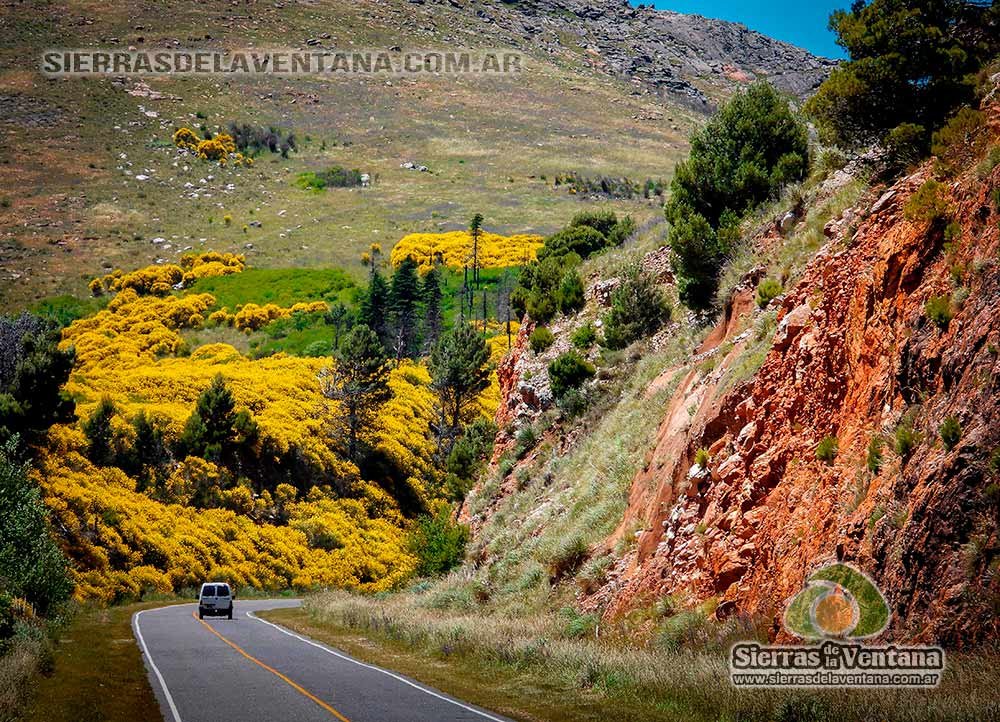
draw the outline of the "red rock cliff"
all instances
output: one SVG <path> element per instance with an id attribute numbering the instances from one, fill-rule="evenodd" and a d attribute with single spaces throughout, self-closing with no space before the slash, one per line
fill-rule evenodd
<path id="1" fill-rule="evenodd" d="M 834 560 L 850 561 L 870 574 L 889 599 L 893 615 L 888 637 L 940 641 L 955 646 L 998 638 L 1000 599 L 997 474 L 989 459 L 1000 443 L 1000 214 L 991 193 L 1000 186 L 1000 166 L 984 177 L 975 168 L 943 184 L 953 219 L 961 228 L 960 240 L 945 248 L 944 222 L 907 220 L 903 205 L 930 175 L 930 164 L 855 210 L 857 229 L 848 240 L 832 239 L 780 302 L 774 342 L 759 370 L 734 386 L 726 380 L 747 342 L 747 334 L 733 337 L 732 313 L 711 341 L 733 344 L 712 372 L 691 371 L 671 399 L 646 468 L 634 479 L 628 511 L 615 537 L 640 529 L 637 544 L 586 603 L 615 615 L 669 593 L 720 599 L 717 614 L 769 614 L 779 637 L 779 612 L 815 567 Z M 925 303 L 933 296 L 949 297 L 955 314 L 945 328 L 926 317 Z M 898 426 L 912 426 L 918 440 L 911 453 L 900 456 L 893 447 Z M 961 439 L 949 451 L 939 438 L 939 426 L 949 416 L 961 424 Z M 872 438 L 884 439 L 881 468 L 873 474 L 866 464 Z M 831 463 L 817 459 L 817 445 L 826 436 L 836 437 L 838 453 Z M 707 470 L 692 466 L 699 448 L 711 451 Z M 735 299 L 747 314 L 748 291 Z"/>

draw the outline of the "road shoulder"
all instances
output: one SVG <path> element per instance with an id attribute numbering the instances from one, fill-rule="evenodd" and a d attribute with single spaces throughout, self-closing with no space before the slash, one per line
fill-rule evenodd
<path id="1" fill-rule="evenodd" d="M 372 641 L 354 631 L 325 622 L 317 623 L 304 608 L 255 611 L 255 617 L 275 623 L 304 636 L 343 651 L 359 660 L 401 674 L 453 697 L 517 720 L 572 720 L 607 719 L 606 715 L 583 694 L 576 699 L 566 699 L 565 690 L 549 688 L 532 676 L 497 669 L 487 670 L 469 667 L 458 660 L 430 658 L 387 640 Z"/>
<path id="2" fill-rule="evenodd" d="M 82 608 L 57 639 L 53 670 L 50 675 L 37 677 L 33 683 L 34 690 L 22 717 L 23 722 L 157 722 L 162 719 L 161 711 L 149 682 L 139 646 L 133 634 L 132 617 L 138 611 L 165 606 L 163 601 L 104 608 Z"/>

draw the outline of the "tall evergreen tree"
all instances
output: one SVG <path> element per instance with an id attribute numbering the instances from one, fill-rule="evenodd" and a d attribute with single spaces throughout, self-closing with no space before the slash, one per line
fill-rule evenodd
<path id="1" fill-rule="evenodd" d="M 837 42 L 851 57 L 838 65 L 804 107 L 817 122 L 822 139 L 850 147 L 891 140 L 894 130 L 919 137 L 926 151 L 931 134 L 960 105 L 974 102 L 977 71 L 1000 52 L 1000 4 L 983 0 L 876 0 L 851 3 L 851 10 L 836 10 L 830 17 L 830 29 L 837 34 Z"/>
<path id="2" fill-rule="evenodd" d="M 472 218 L 470 222 L 469 231 L 473 242 L 472 261 L 473 283 L 478 289 L 479 281 L 479 271 L 480 267 L 479 260 L 479 243 L 481 234 L 483 218 L 482 214 L 476 213 Z"/>
<path id="3" fill-rule="evenodd" d="M 441 338 L 432 352 L 429 363 L 432 379 L 432 386 L 439 395 L 442 420 L 442 427 L 439 433 L 443 441 L 442 452 L 447 453 L 465 418 L 475 402 L 477 394 L 488 386 L 490 377 L 489 352 L 485 339 L 476 329 L 467 324 L 463 324 Z"/>
<path id="4" fill-rule="evenodd" d="M 82 430 L 88 441 L 87 456 L 95 464 L 99 466 L 109 466 L 114 464 L 115 460 L 114 435 L 111 424 L 112 419 L 116 412 L 116 408 L 110 397 L 105 395 L 101 399 L 94 411 L 82 424 Z"/>
<path id="5" fill-rule="evenodd" d="M 170 456 L 165 443 L 162 431 L 155 424 L 152 418 L 147 415 L 145 411 L 141 411 L 131 420 L 135 436 L 129 459 L 130 472 L 137 476 L 141 492 L 147 485 L 151 478 L 159 479 L 162 471 L 170 460 Z"/>
<path id="6" fill-rule="evenodd" d="M 75 357 L 73 350 L 58 349 L 59 331 L 53 324 L 39 317 L 25 313 L 18 317 L 0 316 L 0 442 L 17 434 L 22 442 L 33 443 L 53 424 L 72 421 L 75 417 L 75 403 L 61 390 L 72 369 Z"/>
<path id="7" fill-rule="evenodd" d="M 218 373 L 213 379 L 210 386 L 200 395 L 194 411 L 188 419 L 178 444 L 181 455 L 195 455 L 229 467 L 235 475 L 239 475 L 243 447 L 253 444 L 257 436 L 257 427 L 247 411 L 235 411 L 235 400 L 222 375 Z"/>
<path id="8" fill-rule="evenodd" d="M 360 464 L 363 454 L 363 442 L 368 433 L 376 425 L 378 410 L 392 397 L 388 383 L 389 365 L 376 333 L 362 324 L 353 328 L 345 337 L 335 356 L 333 368 L 325 371 L 322 380 L 324 397 L 339 402 L 339 418 L 347 443 L 347 455 L 353 461 Z"/>
<path id="9" fill-rule="evenodd" d="M 391 348 L 389 317 L 390 288 L 384 277 L 377 271 L 372 274 L 370 284 L 361 301 L 358 312 L 358 318 L 359 322 L 374 331 L 383 348 Z"/>
<path id="10" fill-rule="evenodd" d="M 393 330 L 395 355 L 397 360 L 416 357 L 419 353 L 419 338 L 418 307 L 421 290 L 416 261 L 411 257 L 406 257 L 393 274 L 390 293 L 390 306 Z"/>
<path id="11" fill-rule="evenodd" d="M 339 346 L 343 335 L 350 327 L 352 323 L 352 315 L 350 309 L 344 304 L 338 301 L 332 305 L 326 315 L 325 319 L 328 325 L 332 326 L 334 331 L 332 348 L 336 350 Z"/>
<path id="12" fill-rule="evenodd" d="M 428 351 L 434 347 L 440 337 L 443 327 L 443 317 L 442 308 L 443 294 L 440 273 L 436 267 L 428 271 L 422 281 L 421 294 L 424 311 L 424 321 L 423 326 L 425 347 Z"/>

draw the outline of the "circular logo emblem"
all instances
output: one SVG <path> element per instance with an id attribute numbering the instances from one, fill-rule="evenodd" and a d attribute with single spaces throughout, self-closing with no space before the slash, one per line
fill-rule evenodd
<path id="1" fill-rule="evenodd" d="M 805 586 L 787 605 L 784 616 L 784 625 L 790 632 L 807 639 L 824 638 L 861 638 L 873 636 L 883 631 L 889 624 L 889 609 L 884 597 L 872 581 L 864 574 L 850 565 L 839 563 L 823 567 L 809 577 Z"/>

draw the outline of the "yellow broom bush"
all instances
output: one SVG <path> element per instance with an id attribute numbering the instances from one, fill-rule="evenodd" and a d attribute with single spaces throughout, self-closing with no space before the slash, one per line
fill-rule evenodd
<path id="1" fill-rule="evenodd" d="M 438 263 L 457 269 L 472 264 L 473 243 L 471 235 L 464 230 L 442 233 L 415 233 L 404 236 L 393 248 L 390 254 L 390 262 L 394 268 L 411 256 L 417 263 L 421 272 L 425 272 Z M 507 236 L 482 231 L 479 240 L 479 268 L 500 268 L 524 265 L 535 259 L 537 252 L 543 245 L 543 237 L 536 235 L 522 234 Z"/>

